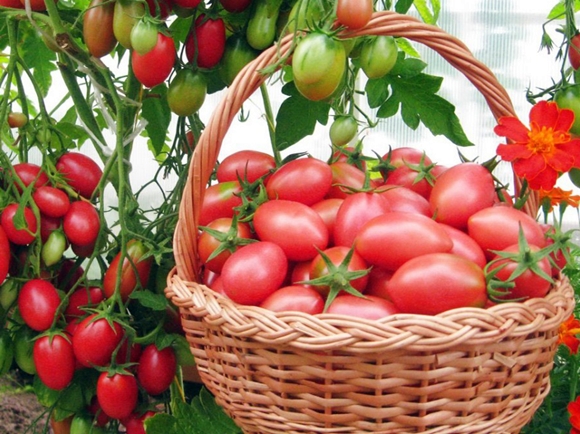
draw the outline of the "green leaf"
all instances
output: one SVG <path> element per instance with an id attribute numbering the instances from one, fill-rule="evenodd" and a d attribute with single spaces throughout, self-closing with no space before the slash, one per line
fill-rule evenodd
<path id="1" fill-rule="evenodd" d="M 455 113 L 455 107 L 445 99 L 436 94 L 442 84 L 442 78 L 424 74 L 420 74 L 413 77 L 387 76 L 386 80 L 391 84 L 392 96 L 379 110 L 377 116 L 384 117 L 391 115 L 396 104 L 400 104 L 403 121 L 412 129 L 416 129 L 420 121 L 435 135 L 443 135 L 459 146 L 469 146 L 473 145 L 466 136 Z"/>
<path id="2" fill-rule="evenodd" d="M 168 304 L 167 300 L 165 296 L 148 290 L 133 291 L 130 296 L 131 299 L 139 301 L 141 305 L 155 311 L 164 311 Z"/>
<path id="3" fill-rule="evenodd" d="M 276 117 L 276 129 L 275 136 L 276 146 L 278 150 L 283 150 L 291 146 L 314 132 L 317 122 L 323 125 L 327 125 L 330 109 L 330 105 L 325 102 L 314 102 L 307 99 L 298 92 L 292 81 L 284 86 L 282 90 L 284 94 L 289 95 L 282 103 Z"/>
<path id="4" fill-rule="evenodd" d="M 562 0 L 556 4 L 550 11 L 547 17 L 547 20 L 565 19 L 566 10 L 566 0 Z M 574 0 L 574 11 L 577 12 L 580 10 L 580 0 Z"/>
<path id="5" fill-rule="evenodd" d="M 370 108 L 377 108 L 381 106 L 387 99 L 389 95 L 389 89 L 388 82 L 382 79 L 371 79 L 366 82 L 365 88 L 365 93 L 367 96 L 367 101 Z"/>
<path id="6" fill-rule="evenodd" d="M 414 0 L 398 0 L 395 5 L 395 12 L 396 12 L 400 14 L 405 14 L 407 13 L 414 2 Z"/>
<path id="7" fill-rule="evenodd" d="M 191 366 L 195 365 L 195 361 L 190 348 L 189 343 L 185 337 L 180 335 L 170 335 L 172 339 L 172 343 L 171 344 L 175 352 L 176 357 L 179 365 L 182 366 Z"/>
<path id="8" fill-rule="evenodd" d="M 400 105 L 400 101 L 395 97 L 391 97 L 384 102 L 380 107 L 377 112 L 377 117 L 382 118 L 388 118 L 393 116 L 397 114 L 399 110 Z"/>
<path id="9" fill-rule="evenodd" d="M 148 124 L 145 128 L 151 141 L 151 145 L 156 155 L 160 153 L 165 143 L 167 133 L 171 119 L 171 112 L 166 98 L 167 88 L 164 83 L 150 90 L 143 102 L 142 111 L 143 118 L 147 120 Z"/>
<path id="10" fill-rule="evenodd" d="M 417 58 L 405 58 L 403 53 L 400 53 L 399 57 L 394 67 L 390 72 L 390 76 L 397 75 L 407 78 L 413 77 L 418 75 L 428 66 L 425 62 Z"/>
<path id="11" fill-rule="evenodd" d="M 436 24 L 439 14 L 441 7 L 440 0 L 430 0 L 429 2 L 431 7 L 429 7 L 427 0 L 414 0 L 414 5 L 422 19 L 425 23 L 430 24 Z"/>
<path id="12" fill-rule="evenodd" d="M 148 434 L 183 434 L 180 430 L 176 419 L 172 416 L 168 414 L 164 413 L 158 413 L 152 417 L 148 418 L 144 421 L 144 425 Z M 195 434 L 195 432 L 190 433 Z"/>
<path id="13" fill-rule="evenodd" d="M 55 66 L 56 54 L 46 47 L 43 41 L 33 30 L 27 32 L 23 32 L 23 38 L 21 48 L 22 57 L 27 66 L 31 69 L 34 78 L 43 96 L 47 95 L 52 83 L 52 72 L 58 68 Z"/>
<path id="14" fill-rule="evenodd" d="M 410 56 L 417 58 L 421 57 L 420 56 L 419 52 L 417 51 L 408 39 L 400 37 L 399 37 L 395 39 L 396 42 L 398 47 L 405 53 Z"/>

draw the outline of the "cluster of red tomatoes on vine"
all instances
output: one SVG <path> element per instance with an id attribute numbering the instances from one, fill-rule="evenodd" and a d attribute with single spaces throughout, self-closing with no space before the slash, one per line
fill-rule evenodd
<path id="1" fill-rule="evenodd" d="M 372 169 L 366 167 L 368 161 L 352 158 L 352 151 L 337 151 L 328 162 L 306 157 L 288 161 L 277 168 L 271 156 L 257 151 L 240 151 L 225 158 L 216 168 L 217 182 L 207 188 L 200 212 L 198 250 L 204 269 L 206 285 L 239 304 L 260 306 L 276 311 L 302 311 L 310 314 L 335 313 L 377 319 L 399 312 L 431 315 L 461 307 L 487 307 L 499 302 L 524 300 L 546 295 L 566 261 L 554 227 L 542 224 L 515 206 L 513 199 L 495 180 L 489 168 L 481 164 L 466 161 L 450 167 L 435 164 L 423 151 L 404 147 L 394 149 L 374 162 Z"/>

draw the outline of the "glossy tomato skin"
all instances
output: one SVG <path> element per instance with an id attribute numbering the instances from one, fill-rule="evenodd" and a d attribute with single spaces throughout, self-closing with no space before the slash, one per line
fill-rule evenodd
<path id="1" fill-rule="evenodd" d="M 152 411 L 148 411 L 143 414 L 133 413 L 128 417 L 121 421 L 126 430 L 126 434 L 146 434 L 144 425 L 144 421 L 149 418 L 154 416 L 156 413 Z"/>
<path id="2" fill-rule="evenodd" d="M 344 200 L 337 213 L 334 227 L 333 240 L 336 245 L 351 247 L 361 227 L 367 222 L 375 217 L 390 211 L 390 203 L 381 193 L 366 192 L 352 193 Z"/>
<path id="3" fill-rule="evenodd" d="M 418 193 L 408 188 L 403 186 L 385 184 L 377 188 L 376 192 L 380 192 L 381 196 L 389 202 L 391 211 L 406 212 L 421 214 L 428 217 L 432 216 L 430 205 L 428 200 Z"/>
<path id="4" fill-rule="evenodd" d="M 203 200 L 199 218 L 199 225 L 205 226 L 216 219 L 224 217 L 233 217 L 234 213 L 234 208 L 241 205 L 242 201 L 239 195 L 242 191 L 242 187 L 238 181 L 228 181 L 211 185 L 206 189 Z"/>
<path id="5" fill-rule="evenodd" d="M 120 267 L 122 268 L 119 289 L 121 298 L 123 302 L 127 301 L 132 292 L 139 287 L 144 288 L 148 281 L 153 260 L 153 256 L 143 257 L 148 253 L 145 245 L 139 240 L 134 239 L 127 242 L 126 256 L 123 257 L 121 250 L 116 254 L 105 273 L 103 280 L 103 293 L 107 299 L 111 298 L 115 293 L 117 277 Z"/>
<path id="6" fill-rule="evenodd" d="M 269 154 L 263 152 L 251 150 L 241 150 L 233 153 L 224 158 L 218 166 L 216 172 L 216 177 L 218 182 L 237 181 L 241 179 L 250 183 L 255 181 L 260 178 L 265 177 L 276 168 L 276 163 L 274 157 Z"/>
<path id="7" fill-rule="evenodd" d="M 392 302 L 383 298 L 370 295 L 363 298 L 348 294 L 341 294 L 335 298 L 326 311 L 326 313 L 332 314 L 345 315 L 371 320 L 378 320 L 400 312 Z"/>
<path id="8" fill-rule="evenodd" d="M 495 184 L 492 175 L 487 168 L 479 164 L 467 162 L 459 164 L 449 168 L 438 177 L 434 185 L 429 198 L 431 209 L 436 220 L 462 230 L 466 230 L 469 217 L 478 211 L 493 205 L 496 200 Z"/>
<path id="9" fill-rule="evenodd" d="M 97 318 L 95 314 L 91 314 L 80 322 L 74 333 L 72 340 L 73 350 L 76 358 L 82 366 L 88 367 L 97 366 L 107 366 L 111 361 L 111 357 L 113 352 L 120 343 L 124 336 L 124 332 L 122 326 L 113 320 L 110 324 L 106 318 Z"/>
<path id="10" fill-rule="evenodd" d="M 411 259 L 395 271 L 389 282 L 388 292 L 395 305 L 401 312 L 428 315 L 435 315 L 455 308 L 468 307 L 484 307 L 487 300 L 487 295 L 485 275 L 482 268 L 471 261 L 457 255 L 449 253 L 432 253 L 419 256 Z"/>
<path id="11" fill-rule="evenodd" d="M 30 2 L 31 10 L 39 12 L 45 11 L 46 9 L 46 5 L 44 1 L 45 0 L 30 0 Z M 23 7 L 21 8 L 24 8 L 25 4 L 25 0 L 20 0 L 21 3 Z"/>
<path id="12" fill-rule="evenodd" d="M 0 224 L 0 285 L 4 282 L 7 276 L 10 269 L 11 258 L 11 254 L 10 243 L 2 226 Z"/>
<path id="13" fill-rule="evenodd" d="M 61 301 L 56 288 L 50 282 L 40 279 L 32 279 L 24 283 L 20 291 L 18 298 L 18 307 L 21 315 L 25 323 L 32 329 L 36 331 L 44 331 L 50 328 L 52 324 Z"/>
<path id="14" fill-rule="evenodd" d="M 275 312 L 296 311 L 306 313 L 311 315 L 315 315 L 323 312 L 324 306 L 324 300 L 321 294 L 313 288 L 302 285 L 291 285 L 280 288 L 263 301 L 260 306 Z"/>
<path id="15" fill-rule="evenodd" d="M 63 190 L 50 186 L 46 185 L 38 188 L 32 193 L 32 197 L 42 214 L 52 217 L 58 218 L 64 216 L 70 207 L 70 200 L 67 194 Z"/>
<path id="16" fill-rule="evenodd" d="M 224 293 L 236 303 L 247 305 L 258 305 L 274 292 L 281 287 L 286 277 L 288 268 L 288 261 L 284 252 L 278 245 L 267 241 L 262 241 L 242 247 L 232 254 L 225 263 L 221 273 Z"/>
<path id="17" fill-rule="evenodd" d="M 323 199 L 330 189 L 332 182 L 332 170 L 328 164 L 320 160 L 312 158 L 303 158 L 290 161 L 279 168 L 269 179 L 266 185 L 266 190 L 270 200 L 279 199 L 300 202 L 309 206 Z"/>
<path id="18" fill-rule="evenodd" d="M 391 301 L 388 292 L 388 285 L 391 278 L 394 273 L 381 267 L 372 267 L 369 273 L 367 287 L 365 291 L 365 295 L 370 295 L 375 296 L 386 299 Z"/>
<path id="19" fill-rule="evenodd" d="M 48 387 L 55 390 L 62 390 L 68 386 L 72 381 L 75 370 L 75 359 L 72 345 L 68 339 L 61 335 L 56 335 L 52 336 L 42 336 L 34 342 L 33 355 L 37 373 L 43 383 Z"/>
<path id="20" fill-rule="evenodd" d="M 407 165 L 418 165 L 422 163 L 425 166 L 429 166 L 433 164 L 432 160 L 423 150 L 411 147 L 406 146 L 397 148 L 391 150 L 382 156 L 382 160 L 387 161 L 389 165 L 395 168 Z"/>
<path id="21" fill-rule="evenodd" d="M 531 217 L 524 212 L 515 208 L 500 205 L 486 208 L 472 215 L 468 221 L 468 234 L 478 243 L 485 253 L 488 260 L 494 255 L 490 250 L 502 250 L 513 244 L 517 244 L 520 226 L 528 243 L 542 247 L 546 246 L 546 241 L 542 227 Z"/>
<path id="22" fill-rule="evenodd" d="M 120 0 L 115 2 L 113 20 L 113 31 L 115 38 L 119 43 L 122 46 L 127 49 L 132 49 L 131 38 L 131 31 L 140 19 L 145 14 L 145 6 L 143 3 L 135 1 Z"/>
<path id="23" fill-rule="evenodd" d="M 246 30 L 246 38 L 250 46 L 256 50 L 260 51 L 269 47 L 274 41 L 276 37 L 277 23 L 280 14 L 280 7 L 278 3 L 274 2 L 265 2 L 253 0 L 250 12 L 250 17 L 247 23 Z"/>
<path id="24" fill-rule="evenodd" d="M 82 246 L 90 245 L 94 243 L 98 236 L 100 228 L 100 218 L 98 212 L 91 203 L 79 200 L 80 201 L 73 201 L 63 219 L 63 229 L 66 236 L 70 243 L 76 244 Z"/>
<path id="25" fill-rule="evenodd" d="M 426 177 L 421 178 L 421 175 L 419 171 L 406 165 L 403 165 L 390 172 L 386 180 L 386 183 L 392 185 L 397 185 L 405 187 L 419 194 L 428 200 L 429 198 L 433 187 Z"/>
<path id="26" fill-rule="evenodd" d="M 575 34 L 571 39 L 568 53 L 568 57 L 570 64 L 575 71 L 580 67 L 580 34 Z"/>
<path id="27" fill-rule="evenodd" d="M 23 4 L 20 0 L 1 0 L 0 2 L 0 6 L 5 7 L 13 8 L 18 9 L 23 9 L 24 5 Z"/>
<path id="28" fill-rule="evenodd" d="M 220 0 L 220 4 L 222 5 L 225 10 L 231 13 L 236 13 L 241 12 L 247 9 L 252 2 L 252 0 Z"/>
<path id="29" fill-rule="evenodd" d="M 364 172 L 355 166 L 343 161 L 336 161 L 338 162 L 331 163 L 330 166 L 332 173 L 332 185 L 325 197 L 326 198 L 340 198 L 344 199 L 349 195 L 351 190 L 362 189 L 364 185 L 366 176 Z M 371 187 L 379 185 L 378 183 L 371 180 L 370 185 Z"/>
<path id="30" fill-rule="evenodd" d="M 350 116 L 339 116 L 335 118 L 330 127 L 329 133 L 329 137 L 333 145 L 338 147 L 347 145 L 356 135 L 358 130 L 358 123 L 354 117 L 349 115 Z"/>
<path id="31" fill-rule="evenodd" d="M 56 163 L 56 168 L 70 186 L 83 197 L 89 199 L 94 195 L 103 174 L 102 170 L 96 162 L 90 157 L 78 152 L 68 152 L 60 157 Z"/>
<path id="32" fill-rule="evenodd" d="M 487 260 L 486 255 L 478 243 L 465 232 L 451 226 L 444 224 L 440 224 L 440 225 L 450 237 L 453 243 L 453 246 L 450 252 L 463 257 L 472 261 L 482 268 L 486 266 Z"/>
<path id="33" fill-rule="evenodd" d="M 115 6 L 115 2 L 107 2 L 103 0 L 92 0 L 83 16 L 83 36 L 89 52 L 93 56 L 99 58 L 108 54 L 113 50 L 117 43 L 113 29 L 113 23 Z"/>
<path id="34" fill-rule="evenodd" d="M 363 43 L 359 59 L 363 73 L 370 79 L 377 79 L 382 77 L 389 73 L 394 67 L 398 57 L 398 49 L 394 37 L 390 36 L 375 36 Z"/>
<path id="35" fill-rule="evenodd" d="M 171 111 L 179 116 L 191 116 L 201 108 L 205 100 L 207 92 L 207 82 L 204 76 L 198 71 L 194 71 L 190 69 L 181 69 L 174 76 L 169 86 L 167 94 L 167 101 Z"/>
<path id="36" fill-rule="evenodd" d="M 141 56 L 137 51 L 132 51 L 132 65 L 133 71 L 138 81 L 147 87 L 152 88 L 164 82 L 169 76 L 174 66 L 176 55 L 176 50 L 174 40 L 170 36 L 158 31 L 157 38 L 157 42 L 153 49 Z"/>
<path id="37" fill-rule="evenodd" d="M 371 265 L 375 265 L 394 271 L 410 259 L 429 253 L 444 252 L 450 251 L 453 245 L 451 239 L 438 223 L 427 217 L 418 214 L 395 212 L 389 212 L 371 219 L 360 230 L 355 240 L 356 251 Z"/>
<path id="38" fill-rule="evenodd" d="M 94 307 L 104 300 L 104 295 L 102 289 L 96 286 L 84 287 L 76 289 L 71 295 L 70 293 L 68 304 L 65 310 L 65 317 L 69 322 L 87 315 L 86 311 L 81 308 L 86 307 Z"/>
<path id="39" fill-rule="evenodd" d="M 33 242 L 35 238 L 37 230 L 37 220 L 32 210 L 28 207 L 23 208 L 24 217 L 26 228 L 19 229 L 18 230 L 14 221 L 19 206 L 18 204 L 13 203 L 6 206 L 0 217 L 0 223 L 4 231 L 10 242 L 19 245 L 27 245 Z"/>
<path id="40" fill-rule="evenodd" d="M 372 0 L 337 0 L 336 5 L 337 22 L 351 30 L 359 29 L 367 25 L 371 18 L 373 11 L 373 4 Z"/>
<path id="41" fill-rule="evenodd" d="M 328 230 L 318 213 L 303 203 L 286 200 L 271 200 L 260 205 L 256 211 L 253 220 L 254 228 L 260 240 L 273 242 L 282 248 L 287 258 L 292 261 L 302 261 L 314 258 L 320 249 L 326 248 L 328 244 Z"/>
<path id="42" fill-rule="evenodd" d="M 28 187 L 30 184 L 34 183 L 33 190 L 41 186 L 46 185 L 49 183 L 48 177 L 41 167 L 33 163 L 18 163 L 13 166 L 14 171 L 21 182 L 23 183 L 24 187 Z M 20 186 L 18 182 L 14 182 L 19 192 L 22 192 L 22 188 Z"/>
<path id="43" fill-rule="evenodd" d="M 509 293 L 504 296 L 498 296 L 502 300 L 523 301 L 532 298 L 542 298 L 548 293 L 552 285 L 550 281 L 537 274 L 528 268 L 520 275 L 512 280 L 509 278 L 519 265 L 516 261 L 509 259 L 501 259 L 500 255 L 496 255 L 493 259 L 494 262 L 489 267 L 489 272 L 497 271 L 493 276 L 500 281 L 512 281 L 515 286 L 504 288 Z M 550 263 L 548 257 L 544 257 L 537 262 L 538 268 L 548 276 L 552 276 L 552 268 Z M 520 251 L 518 243 L 504 248 L 501 252 L 506 252 L 515 254 Z M 530 252 L 538 252 L 540 248 L 534 245 L 529 245 Z"/>
<path id="44" fill-rule="evenodd" d="M 171 384 L 175 376 L 177 365 L 175 353 L 172 347 L 166 347 L 160 351 L 153 343 L 144 349 L 139 361 L 137 368 L 137 379 L 140 385 L 144 388 L 146 392 L 153 396 L 158 395 L 166 391 Z"/>
<path id="45" fill-rule="evenodd" d="M 334 246 L 324 250 L 321 255 L 319 254 L 312 260 L 309 275 L 310 279 L 315 279 L 326 276 L 330 273 L 327 265 L 322 256 L 323 253 L 337 268 L 341 264 L 349 253 L 351 248 L 343 246 Z M 368 265 L 358 253 L 354 251 L 347 267 L 348 271 L 362 271 L 368 269 Z M 361 293 L 365 292 L 369 277 L 368 274 L 350 281 L 350 285 Z M 313 288 L 325 296 L 329 293 L 329 286 L 312 285 Z"/>
<path id="46" fill-rule="evenodd" d="M 192 31 L 186 40 L 185 49 L 187 58 L 190 63 L 194 63 L 201 68 L 213 68 L 219 63 L 225 51 L 226 37 L 226 33 L 224 21 L 220 18 L 214 19 L 202 13 L 195 21 Z"/>
<path id="47" fill-rule="evenodd" d="M 209 270 L 219 274 L 226 260 L 231 254 L 231 250 L 225 250 L 210 260 L 208 259 L 220 245 L 220 241 L 206 231 L 203 230 L 198 240 L 198 250 L 201 262 L 205 264 L 205 267 Z M 209 223 L 207 227 L 223 233 L 228 233 L 231 228 L 233 219 L 228 217 L 219 218 Z M 249 225 L 238 221 L 236 237 L 241 238 L 254 238 Z"/>
<path id="48" fill-rule="evenodd" d="M 123 419 L 129 416 L 134 410 L 137 404 L 138 398 L 138 384 L 136 379 L 133 375 L 116 373 L 111 375 L 106 372 L 102 372 L 97 382 L 97 398 L 100 405 L 105 414 L 114 419 Z"/>
<path id="49" fill-rule="evenodd" d="M 245 35 L 236 33 L 228 37 L 219 67 L 219 74 L 221 78 L 227 86 L 231 85 L 236 76 L 243 68 L 245 66 L 256 58 L 258 54 L 258 51 L 251 47 L 248 43 Z"/>
<path id="50" fill-rule="evenodd" d="M 328 245 L 334 245 L 334 228 L 338 211 L 344 200 L 340 198 L 327 198 L 329 199 L 324 199 L 312 205 L 311 204 L 311 208 L 318 213 L 327 227 L 329 235 L 329 240 Z"/>

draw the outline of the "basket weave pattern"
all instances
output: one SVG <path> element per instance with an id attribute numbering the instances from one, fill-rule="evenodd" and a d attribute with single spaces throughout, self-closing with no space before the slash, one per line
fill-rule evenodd
<path id="1" fill-rule="evenodd" d="M 549 391 L 549 377 L 557 344 L 558 327 L 570 314 L 574 305 L 573 291 L 567 279 L 560 280 L 545 298 L 498 305 L 488 309 L 459 308 L 436 316 L 399 314 L 376 321 L 325 314 L 313 316 L 294 312 L 276 313 L 256 307 L 238 305 L 214 292 L 201 283 L 196 241 L 199 205 L 228 129 L 243 104 L 267 78 L 261 71 L 291 49 L 292 39 L 286 36 L 279 46 L 268 49 L 239 74 L 214 112 L 203 133 L 193 155 L 174 240 L 176 267 L 168 278 L 167 296 L 180 308 L 182 322 L 202 380 L 218 401 L 246 433 L 491 433 L 517 433 L 530 419 Z M 349 35 L 391 35 L 405 37 L 430 47 L 466 76 L 485 99 L 494 117 L 515 114 L 509 97 L 490 70 L 474 58 L 465 45 L 439 28 L 424 24 L 408 16 L 387 12 L 376 13 L 366 27 Z M 529 213 L 534 212 L 536 205 L 532 202 Z"/>

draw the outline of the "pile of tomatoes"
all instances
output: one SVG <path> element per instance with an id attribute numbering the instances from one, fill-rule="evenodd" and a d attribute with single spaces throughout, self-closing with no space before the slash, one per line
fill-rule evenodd
<path id="1" fill-rule="evenodd" d="M 338 150 L 327 162 L 307 157 L 297 158 L 277 166 L 272 156 L 256 151 L 239 151 L 225 158 L 216 169 L 217 182 L 207 188 L 200 213 L 199 255 L 204 267 L 206 285 L 239 304 L 260 306 L 276 311 L 300 311 L 312 314 L 326 312 L 376 319 L 398 312 L 432 315 L 460 307 L 484 308 L 498 302 L 523 300 L 547 295 L 564 260 L 551 237 L 556 229 L 540 223 L 515 206 L 512 199 L 484 165 L 467 161 L 447 168 L 433 163 L 426 153 L 413 148 L 402 147 L 391 150 L 367 169 L 368 160 L 352 160 L 352 152 Z"/>

